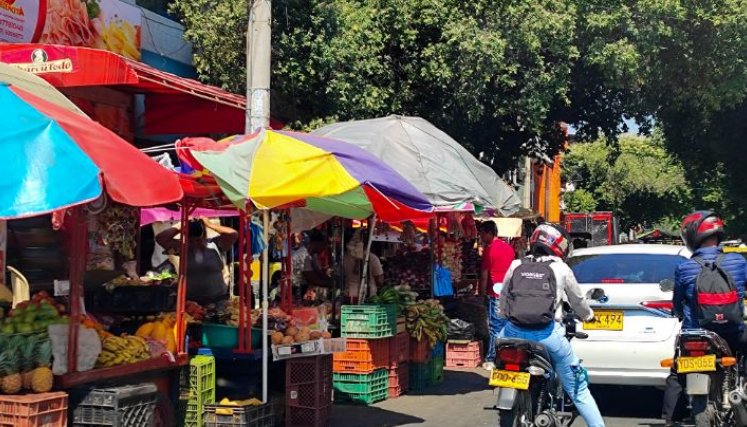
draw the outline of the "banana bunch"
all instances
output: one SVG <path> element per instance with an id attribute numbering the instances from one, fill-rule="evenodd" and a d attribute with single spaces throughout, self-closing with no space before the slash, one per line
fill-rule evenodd
<path id="1" fill-rule="evenodd" d="M 406 328 L 411 337 L 419 341 L 424 337 L 428 339 L 431 345 L 435 345 L 438 341 L 445 342 L 447 337 L 447 327 L 449 320 L 444 313 L 443 307 L 438 300 L 430 299 L 425 301 L 421 301 L 415 304 L 408 306 L 406 310 Z"/>
<path id="2" fill-rule="evenodd" d="M 110 367 L 123 364 L 127 364 L 149 359 L 151 356 L 148 344 L 143 338 L 136 336 L 110 336 L 103 340 L 103 349 L 96 362 L 96 367 Z"/>

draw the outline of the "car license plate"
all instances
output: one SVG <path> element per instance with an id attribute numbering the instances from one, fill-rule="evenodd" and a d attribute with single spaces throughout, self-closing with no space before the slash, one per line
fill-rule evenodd
<path id="1" fill-rule="evenodd" d="M 595 310 L 594 312 L 595 318 L 593 322 L 584 322 L 583 324 L 584 330 L 598 330 L 623 331 L 624 315 L 623 311 L 613 311 Z"/>
<path id="2" fill-rule="evenodd" d="M 508 388 L 523 390 L 528 390 L 530 379 L 531 377 L 529 373 L 521 372 L 514 372 L 494 369 L 491 373 L 489 384 L 490 386 Z"/>
<path id="3" fill-rule="evenodd" d="M 705 372 L 716 370 L 716 355 L 705 355 L 707 356 L 693 357 L 679 357 L 677 360 L 677 372 L 680 373 Z"/>

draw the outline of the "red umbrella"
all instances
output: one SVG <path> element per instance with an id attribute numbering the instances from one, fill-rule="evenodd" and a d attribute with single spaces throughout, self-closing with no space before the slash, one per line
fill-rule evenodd
<path id="1" fill-rule="evenodd" d="M 101 171 L 106 192 L 114 201 L 133 206 L 157 206 L 183 199 L 183 192 L 177 176 L 163 167 L 113 132 L 91 119 L 58 106 L 18 88 L 11 88 L 16 96 L 58 125 L 70 137 Z M 21 145 L 25 141 L 16 141 Z"/>

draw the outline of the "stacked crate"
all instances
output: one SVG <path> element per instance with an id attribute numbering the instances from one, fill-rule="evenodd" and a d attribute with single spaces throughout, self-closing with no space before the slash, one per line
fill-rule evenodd
<path id="1" fill-rule="evenodd" d="M 331 417 L 333 382 L 332 366 L 333 362 L 332 355 L 320 355 L 307 357 L 288 359 L 286 363 L 286 404 L 285 423 L 286 427 L 323 427 L 328 425 Z"/>
<path id="2" fill-rule="evenodd" d="M 446 348 L 446 367 L 449 368 L 462 369 L 475 368 L 479 366 L 482 359 L 481 352 L 482 343 L 479 341 L 448 341 Z"/>
<path id="3" fill-rule="evenodd" d="M 416 391 L 422 391 L 431 386 L 439 383 L 443 381 L 443 373 L 445 354 L 444 344 L 440 342 L 437 343 L 431 348 L 427 340 L 418 341 L 411 338 L 410 345 L 409 390 Z"/>
<path id="4" fill-rule="evenodd" d="M 397 329 L 397 315 L 398 309 L 396 305 L 365 305 L 349 306 L 342 306 L 341 323 L 341 335 L 347 339 L 346 352 L 334 353 L 334 379 L 335 401 L 369 404 L 387 399 L 389 392 L 389 373 L 392 341 Z"/>
<path id="5" fill-rule="evenodd" d="M 409 350 L 410 338 L 407 332 L 400 332 L 394 337 L 390 339 L 389 385 L 389 398 L 395 398 L 400 396 L 408 391 L 409 385 Z"/>
<path id="6" fill-rule="evenodd" d="M 206 349 L 200 349 L 199 354 L 191 358 L 188 368 L 184 370 L 180 383 L 180 417 L 183 417 L 183 423 L 184 427 L 203 427 L 203 410 L 205 405 L 215 403 L 216 381 L 216 375 L 215 360 L 210 351 Z"/>

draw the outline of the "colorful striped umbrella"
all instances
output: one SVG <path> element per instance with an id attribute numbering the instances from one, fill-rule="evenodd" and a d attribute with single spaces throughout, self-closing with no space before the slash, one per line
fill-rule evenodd
<path id="1" fill-rule="evenodd" d="M 91 201 L 99 197 L 104 189 L 114 201 L 134 206 L 152 206 L 180 200 L 183 195 L 178 178 L 112 132 L 86 116 L 57 102 L 49 102 L 18 87 L 0 81 L 0 108 L 5 113 L 0 115 L 0 157 L 4 159 L 4 171 L 0 184 L 0 220 L 39 215 Z"/>
<path id="2" fill-rule="evenodd" d="M 192 174 L 204 178 L 213 177 L 227 198 L 242 209 L 247 198 L 256 208 L 265 209 L 288 207 L 304 207 L 312 211 L 349 218 L 365 218 L 375 213 L 381 220 L 392 221 L 428 217 L 432 215 L 432 207 L 421 193 L 390 167 L 358 147 L 339 141 L 303 133 L 265 130 L 253 135 L 241 135 L 217 142 L 204 138 L 186 139 L 177 143 L 177 151 L 183 164 L 183 170 L 193 169 Z"/>

